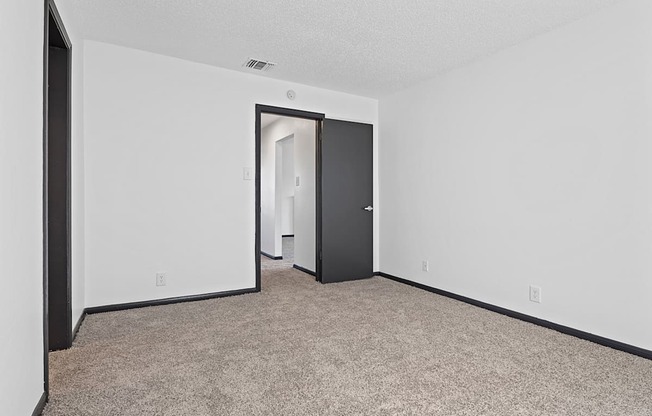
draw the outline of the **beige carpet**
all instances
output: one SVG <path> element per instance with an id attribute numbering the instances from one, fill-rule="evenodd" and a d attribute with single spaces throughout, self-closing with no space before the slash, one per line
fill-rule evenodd
<path id="1" fill-rule="evenodd" d="M 65 415 L 423 415 L 652 415 L 652 362 L 380 278 L 322 286 L 310 276 L 288 268 L 263 271 L 263 293 L 87 316 L 72 349 L 51 354 L 51 400 L 44 415 Z"/>

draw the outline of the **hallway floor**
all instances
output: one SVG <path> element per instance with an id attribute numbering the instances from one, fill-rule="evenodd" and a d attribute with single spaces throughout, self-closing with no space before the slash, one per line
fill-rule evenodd
<path id="1" fill-rule="evenodd" d="M 278 260 L 274 260 L 261 254 L 261 269 L 264 270 L 277 269 L 292 268 L 294 261 L 294 237 L 282 237 L 282 259 Z"/>

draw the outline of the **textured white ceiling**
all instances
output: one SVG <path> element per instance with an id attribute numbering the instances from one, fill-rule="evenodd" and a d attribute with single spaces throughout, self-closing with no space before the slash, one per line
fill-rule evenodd
<path id="1" fill-rule="evenodd" d="M 240 71 L 252 72 L 241 66 L 248 57 L 274 61 L 279 66 L 261 76 L 275 78 L 373 97 L 380 97 L 525 40 L 582 17 L 617 0 L 316 0 L 58 0 L 72 5 L 75 28 L 86 38 L 121 45 Z"/>

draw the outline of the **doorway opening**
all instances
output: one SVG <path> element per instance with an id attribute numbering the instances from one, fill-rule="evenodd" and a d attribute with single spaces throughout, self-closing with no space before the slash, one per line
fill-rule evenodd
<path id="1" fill-rule="evenodd" d="M 257 111 L 257 148 L 260 160 L 257 164 L 257 204 L 258 209 L 257 230 L 257 288 L 260 289 L 260 270 L 295 268 L 316 278 L 318 245 L 317 230 L 317 186 L 318 140 L 322 115 L 291 110 L 258 106 Z"/>
<path id="2" fill-rule="evenodd" d="M 276 216 L 276 211 L 283 213 L 283 198 L 291 195 L 283 193 L 283 147 L 293 139 L 294 181 L 293 207 L 294 267 L 314 275 L 317 281 L 324 283 L 334 283 L 373 277 L 373 125 L 352 121 L 326 119 L 324 114 L 306 112 L 292 109 L 256 105 L 256 192 L 255 196 L 256 218 L 255 252 L 256 290 L 261 291 L 261 257 L 265 254 L 272 259 L 280 260 L 284 257 L 282 245 L 282 215 Z M 314 129 L 314 137 L 305 142 L 299 142 L 301 128 L 280 129 L 274 137 L 263 140 L 263 128 L 271 131 L 277 118 L 306 122 L 305 131 Z M 314 186 L 314 193 L 305 200 L 314 203 L 314 208 L 300 213 L 299 190 L 304 185 Z M 311 237 L 299 238 L 300 217 L 310 220 L 307 230 L 314 231 L 314 246 Z M 307 268 L 298 263 L 299 249 L 313 251 Z M 306 153 L 315 155 L 313 160 L 308 156 L 298 157 L 300 143 L 309 143 L 315 146 Z M 297 164 L 310 161 L 312 165 L 308 175 L 308 183 L 304 180 L 306 173 L 297 172 Z M 263 230 L 261 224 L 264 220 L 268 231 Z M 268 149 L 264 155 L 263 148 Z"/>
<path id="3" fill-rule="evenodd" d="M 73 334 L 72 323 L 71 278 L 71 84 L 72 44 L 53 0 L 45 0 L 44 39 L 44 128 L 43 161 L 44 168 L 43 189 L 44 272 L 43 277 L 44 305 L 44 383 L 46 398 L 49 390 L 48 352 L 68 348 L 72 345 Z"/>

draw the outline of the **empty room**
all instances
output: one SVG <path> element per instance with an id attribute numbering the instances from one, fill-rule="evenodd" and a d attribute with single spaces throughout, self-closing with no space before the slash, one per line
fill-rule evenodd
<path id="1" fill-rule="evenodd" d="M 0 277 L 0 416 L 268 415 L 602 415 L 652 416 L 652 81 L 652 2 L 645 0 L 468 0 L 398 1 L 0 0 Z"/>

